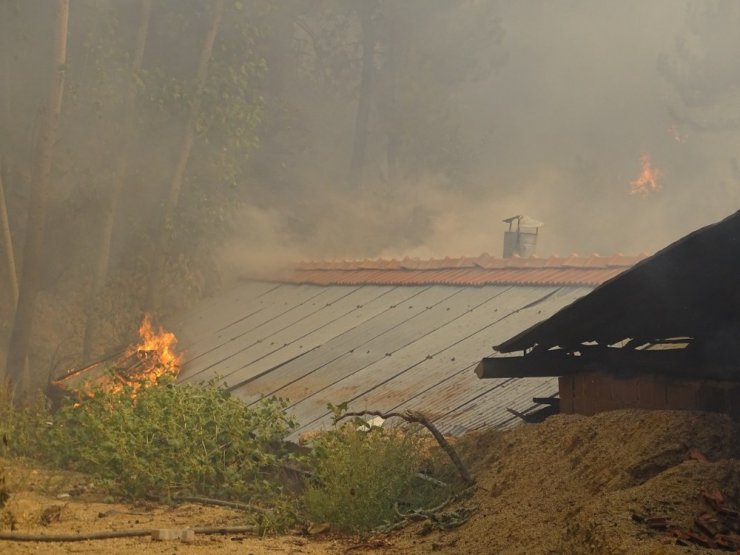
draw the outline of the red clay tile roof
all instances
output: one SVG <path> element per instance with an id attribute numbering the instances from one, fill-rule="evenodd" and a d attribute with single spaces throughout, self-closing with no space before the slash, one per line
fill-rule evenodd
<path id="1" fill-rule="evenodd" d="M 620 254 L 612 256 L 583 256 L 573 255 L 565 257 L 496 258 L 485 254 L 478 257 L 470 257 L 435 259 L 406 258 L 402 259 L 378 259 L 302 262 L 291 271 L 279 276 L 271 276 L 270 281 L 324 285 L 428 285 L 432 284 L 477 286 L 488 285 L 598 285 L 616 276 L 648 255 L 644 254 L 636 256 L 627 256 Z"/>

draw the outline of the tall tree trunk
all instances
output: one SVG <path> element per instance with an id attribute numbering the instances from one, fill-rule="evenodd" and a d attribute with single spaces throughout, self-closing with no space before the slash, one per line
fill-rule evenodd
<path id="1" fill-rule="evenodd" d="M 286 182 L 286 174 L 283 162 L 286 145 L 286 133 L 290 133 L 289 99 L 286 95 L 288 84 L 288 75 L 292 68 L 290 51 L 294 24 L 292 6 L 287 3 L 276 5 L 268 17 L 266 27 L 270 29 L 271 40 L 266 44 L 265 59 L 268 70 L 266 74 L 266 100 L 263 112 L 262 137 L 257 155 L 251 160 L 257 173 L 266 177 L 268 185 L 282 187 Z"/>
<path id="2" fill-rule="evenodd" d="M 11 287 L 12 305 L 15 309 L 18 299 L 18 284 L 14 250 L 5 196 L 3 177 L 4 167 L 0 159 L 0 225 L 2 228 L 2 243 L 6 258 L 9 283 Z"/>
<path id="3" fill-rule="evenodd" d="M 385 117 L 387 142 L 386 149 L 388 172 L 388 181 L 391 187 L 395 188 L 398 175 L 398 151 L 400 143 L 399 130 L 398 97 L 398 59 L 400 55 L 399 48 L 398 23 L 396 18 L 392 15 L 389 22 L 389 42 L 387 50 L 386 107 Z"/>
<path id="4" fill-rule="evenodd" d="M 10 79 L 8 78 L 11 74 L 9 59 L 11 48 L 11 39 L 8 26 L 11 24 L 10 13 L 10 6 L 8 2 L 0 2 L 0 21 L 5 23 L 0 23 L 0 73 L 3 77 L 0 80 L 0 128 L 7 129 L 10 123 Z M 8 137 L 0 137 L 0 159 L 6 160 L 8 156 Z"/>
<path id="5" fill-rule="evenodd" d="M 168 230 L 172 228 L 179 201 L 185 174 L 195 136 L 195 124 L 200 108 L 200 100 L 208 75 L 208 68 L 223 12 L 224 0 L 216 0 L 209 28 L 201 50 L 196 76 L 196 88 L 177 163 L 170 183 L 169 192 L 164 211 L 164 217 L 157 242 L 152 269 L 149 276 L 145 309 L 149 311 L 155 311 L 160 305 L 159 290 L 160 281 L 163 270 L 164 254 L 167 244 Z"/>
<path id="6" fill-rule="evenodd" d="M 89 360 L 95 338 L 97 327 L 97 306 L 99 302 L 99 296 L 106 283 L 110 266 L 111 243 L 118 205 L 128 172 L 129 158 L 135 136 L 135 109 L 137 86 L 137 77 L 141 70 L 147 39 L 152 4 L 152 0 L 141 0 L 141 12 L 131 66 L 131 72 L 125 99 L 125 124 L 121 149 L 116 165 L 115 182 L 105 205 L 103 225 L 100 235 L 93 283 L 87 303 L 88 311 L 84 334 L 82 360 Z"/>
<path id="7" fill-rule="evenodd" d="M 38 148 L 35 177 L 31 193 L 19 296 L 5 368 L 6 377 L 10 379 L 14 391 L 22 397 L 30 393 L 31 382 L 26 365 L 42 266 L 44 230 L 53 154 L 61 111 L 64 88 L 69 10 L 69 0 L 56 0 L 57 13 L 53 55 L 52 80 Z"/>
<path id="8" fill-rule="evenodd" d="M 363 50 L 360 88 L 355 122 L 353 148 L 349 178 L 350 186 L 361 186 L 365 161 L 367 144 L 368 126 L 372 91 L 375 79 L 375 66 L 374 61 L 376 34 L 374 18 L 375 12 L 375 0 L 360 0 L 358 10 L 362 31 L 362 40 Z"/>

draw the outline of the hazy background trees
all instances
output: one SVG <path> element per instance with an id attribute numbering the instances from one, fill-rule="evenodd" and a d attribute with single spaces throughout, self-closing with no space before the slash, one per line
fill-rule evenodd
<path id="1" fill-rule="evenodd" d="M 739 121 L 740 66 L 735 55 L 740 9 L 732 0 L 640 2 L 449 0 L 69 0 L 65 63 L 58 63 L 59 10 L 66 0 L 0 0 L 0 171 L 13 249 L 3 240 L 0 310 L 0 361 L 12 344 L 6 373 L 17 381 L 28 353 L 33 383 L 44 384 L 49 375 L 109 351 L 128 339 L 143 309 L 169 316 L 242 276 L 302 258 L 500 254 L 500 219 L 524 211 L 546 222 L 541 253 L 651 251 L 693 228 L 723 216 L 740 203 Z M 663 172 L 663 192 L 644 199 L 627 194 L 645 152 Z M 65 84 L 56 123 L 52 99 L 62 77 Z M 15 264 L 21 300 L 18 315 L 10 263 Z"/>

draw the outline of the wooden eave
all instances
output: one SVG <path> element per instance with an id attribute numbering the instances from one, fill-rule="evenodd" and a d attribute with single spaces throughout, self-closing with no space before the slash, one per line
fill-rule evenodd
<path id="1" fill-rule="evenodd" d="M 475 371 L 480 379 L 498 378 L 549 377 L 572 375 L 577 373 L 602 371 L 618 376 L 627 377 L 640 374 L 660 375 L 681 378 L 732 380 L 736 378 L 740 369 L 740 361 L 736 364 L 726 361 L 709 362 L 702 360 L 698 354 L 690 349 L 641 350 L 609 347 L 587 350 L 577 355 L 563 350 L 536 351 L 522 356 L 490 357 L 482 359 Z"/>

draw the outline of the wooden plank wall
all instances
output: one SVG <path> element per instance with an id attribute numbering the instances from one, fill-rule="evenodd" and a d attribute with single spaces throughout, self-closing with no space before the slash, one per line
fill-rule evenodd
<path id="1" fill-rule="evenodd" d="M 727 413 L 740 420 L 740 382 L 708 380 L 671 379 L 664 376 L 646 375 L 628 378 L 619 378 L 603 372 L 594 372 L 559 377 L 560 407 L 561 413 L 573 413 L 589 415 L 604 411 L 629 408 L 680 410 L 698 410 Z"/>

